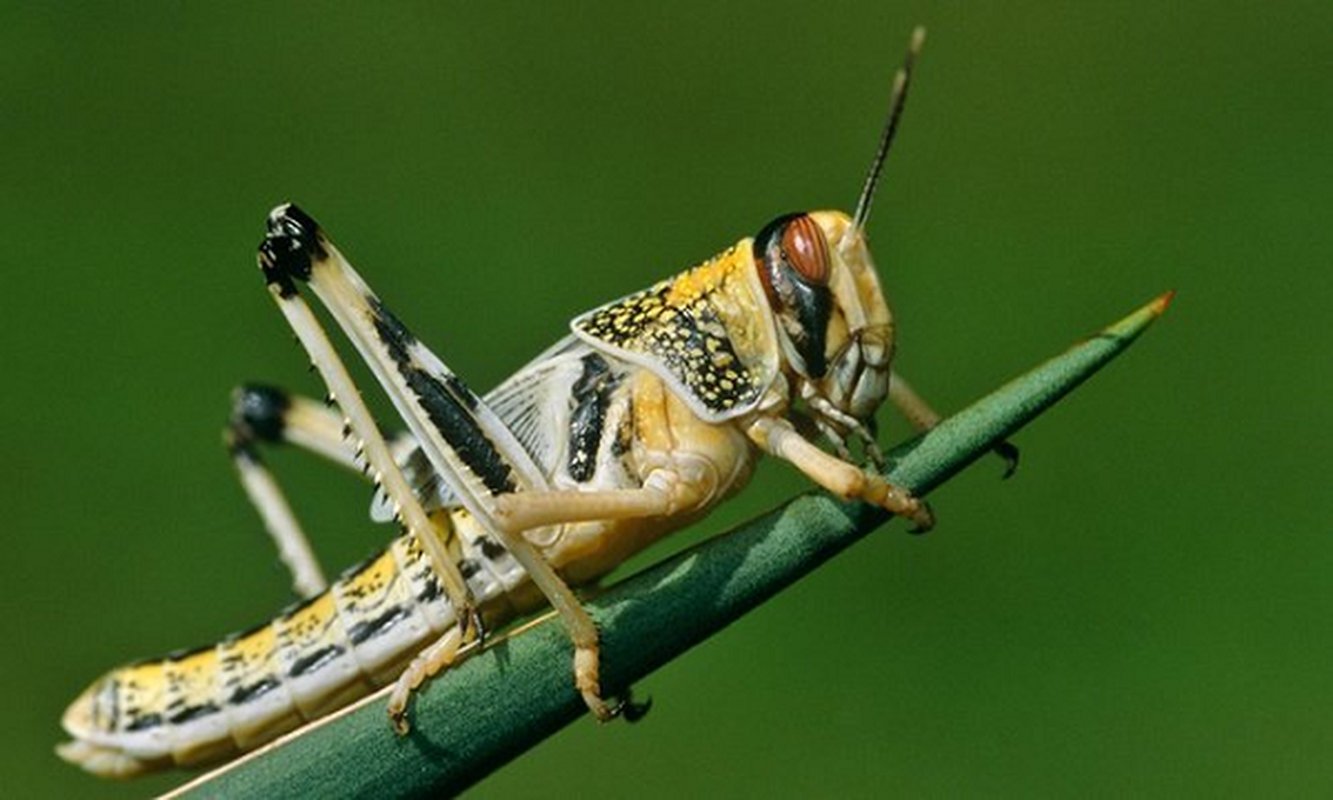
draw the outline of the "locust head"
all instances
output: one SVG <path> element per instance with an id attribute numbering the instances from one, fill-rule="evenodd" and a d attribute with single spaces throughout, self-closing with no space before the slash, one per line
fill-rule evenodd
<path id="1" fill-rule="evenodd" d="M 887 120 L 853 215 L 829 211 L 785 215 L 768 224 L 753 240 L 755 264 L 776 324 L 783 363 L 816 426 L 846 455 L 845 436 L 850 433 L 861 439 L 873 460 L 880 460 L 873 436 L 873 415 L 888 394 L 894 337 L 892 317 L 866 243 L 866 229 L 874 194 L 903 110 L 914 63 L 924 41 L 924 28 L 915 30 L 905 62 L 895 76 Z"/>
<path id="2" fill-rule="evenodd" d="M 819 429 L 840 446 L 848 433 L 870 440 L 865 431 L 888 392 L 889 372 L 894 343 L 892 317 L 867 246 L 863 228 L 842 212 L 822 211 L 782 216 L 765 227 L 753 240 L 755 263 L 774 321 L 788 378 Z"/>
<path id="3" fill-rule="evenodd" d="M 895 78 L 888 117 L 854 214 L 824 211 L 783 215 L 764 227 L 757 235 L 672 278 L 576 317 L 570 324 L 575 335 L 593 347 L 655 373 L 701 420 L 720 422 L 788 403 L 794 397 L 804 408 L 799 410 L 847 457 L 846 438 L 859 438 L 872 460 L 880 461 L 872 431 L 874 414 L 888 394 L 894 342 L 893 321 L 866 243 L 866 226 L 875 189 L 903 107 L 912 66 L 925 34 L 916 30 L 904 65 Z"/>

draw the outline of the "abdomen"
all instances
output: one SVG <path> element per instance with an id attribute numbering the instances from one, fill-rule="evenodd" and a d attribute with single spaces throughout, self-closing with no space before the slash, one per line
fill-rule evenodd
<path id="1" fill-rule="evenodd" d="M 187 766 L 218 761 L 259 746 L 294 728 L 342 707 L 395 679 L 415 654 L 456 624 L 455 614 L 414 537 L 397 538 L 385 551 L 343 574 L 326 592 L 289 608 L 273 620 L 213 645 L 117 668 L 94 683 L 67 710 L 62 723 L 74 740 L 58 746 L 59 755 L 96 774 L 123 778 L 175 764 Z M 460 562 L 487 627 L 503 625 L 518 612 L 506 598 L 523 577 L 506 553 L 486 555 L 478 548 Z"/>

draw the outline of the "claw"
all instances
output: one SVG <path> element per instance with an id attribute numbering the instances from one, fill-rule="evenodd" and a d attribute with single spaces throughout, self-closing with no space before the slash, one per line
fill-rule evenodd
<path id="1" fill-rule="evenodd" d="M 463 632 L 465 641 L 472 637 L 471 640 L 475 642 L 477 646 L 484 645 L 487 633 L 479 613 L 475 606 L 469 606 L 464 617 L 467 621 L 465 630 Z"/>
<path id="2" fill-rule="evenodd" d="M 613 716 L 621 717 L 628 723 L 635 723 L 641 720 L 652 709 L 653 701 L 649 698 L 641 702 L 636 702 L 633 698 L 631 689 L 628 689 L 616 699 L 616 704 L 612 710 Z"/>
<path id="3" fill-rule="evenodd" d="M 921 535 L 930 531 L 935 526 L 935 517 L 929 505 L 923 501 L 918 501 L 918 507 L 907 516 L 913 521 L 913 527 L 908 532 L 913 535 Z"/>
<path id="4" fill-rule="evenodd" d="M 390 722 L 397 736 L 404 737 L 410 733 L 411 727 L 410 723 L 407 719 L 407 710 L 406 708 L 396 714 L 393 710 L 389 712 Z"/>
<path id="5" fill-rule="evenodd" d="M 1003 440 L 995 445 L 992 449 L 993 454 L 994 453 L 1005 461 L 1005 469 L 1002 475 L 1002 480 L 1007 479 L 1014 475 L 1018 467 L 1020 453 L 1017 447 L 1007 440 Z"/>
<path id="6" fill-rule="evenodd" d="M 598 653 L 595 645 L 591 647 L 583 646 L 576 648 L 574 665 L 575 685 L 588 708 L 600 722 L 607 722 L 614 718 L 619 709 L 607 704 L 600 696 Z"/>

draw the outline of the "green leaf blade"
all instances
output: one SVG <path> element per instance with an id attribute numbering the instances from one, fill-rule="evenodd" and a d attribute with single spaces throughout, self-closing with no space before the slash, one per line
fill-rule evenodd
<path id="1" fill-rule="evenodd" d="M 573 686 L 571 645 L 557 621 L 547 618 L 499 642 L 432 681 L 416 695 L 412 733 L 400 739 L 391 731 L 382 696 L 317 723 L 182 787 L 180 797 L 237 797 L 436 796 L 458 793 L 584 713 L 584 706 Z M 798 498 L 733 530 L 628 578 L 588 604 L 603 633 L 602 686 L 606 695 L 617 693 L 715 633 L 879 526 L 888 516 L 880 510 L 814 493 Z M 1170 292 L 1004 386 L 891 453 L 890 479 L 919 494 L 926 494 L 1048 408 L 1124 351 L 1167 308 Z"/>

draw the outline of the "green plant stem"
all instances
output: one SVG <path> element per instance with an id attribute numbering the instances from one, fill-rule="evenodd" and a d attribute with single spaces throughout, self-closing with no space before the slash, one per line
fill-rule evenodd
<path id="1" fill-rule="evenodd" d="M 185 797 L 238 797 L 435 796 L 455 794 L 586 712 L 572 682 L 572 649 L 560 625 L 548 619 L 491 647 L 430 682 L 416 697 L 411 734 L 400 738 L 391 731 L 382 701 L 367 703 L 346 714 L 315 724 L 250 757 L 206 775 L 183 788 Z M 610 697 L 727 625 L 880 525 L 888 516 L 880 510 L 817 493 L 801 496 L 773 511 L 627 579 L 587 604 L 602 630 L 602 688 Z M 1003 387 L 919 437 L 892 450 L 889 476 L 895 483 L 924 495 L 1045 410 L 1124 350 L 1164 310 L 1171 295 L 1164 295 L 1122 320 Z"/>

